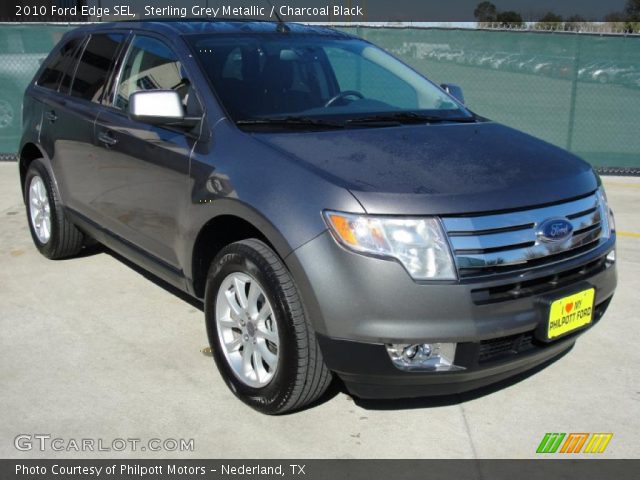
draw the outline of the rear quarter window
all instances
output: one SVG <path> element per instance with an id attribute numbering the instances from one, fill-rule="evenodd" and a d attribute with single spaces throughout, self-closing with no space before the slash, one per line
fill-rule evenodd
<path id="1" fill-rule="evenodd" d="M 64 75 L 72 75 L 75 64 L 74 53 L 84 39 L 77 37 L 67 41 L 57 53 L 50 59 L 37 80 L 35 84 L 48 89 L 57 90 Z"/>
<path id="2" fill-rule="evenodd" d="M 91 36 L 87 45 L 83 52 L 74 77 L 70 93 L 72 96 L 98 103 L 101 98 L 113 64 L 117 56 L 120 44 L 124 41 L 124 35 L 117 33 L 112 33 L 108 34 L 95 34 Z"/>

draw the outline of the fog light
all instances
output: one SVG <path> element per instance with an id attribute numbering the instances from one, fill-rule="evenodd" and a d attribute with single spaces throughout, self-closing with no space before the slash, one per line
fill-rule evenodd
<path id="1" fill-rule="evenodd" d="M 412 360 L 414 358 L 418 351 L 419 346 L 417 345 L 410 345 L 403 349 L 402 354 L 403 357 L 408 360 Z"/>
<path id="2" fill-rule="evenodd" d="M 610 264 L 608 265 L 615 263 L 616 259 L 616 250 L 614 249 L 607 254 L 606 259 L 607 264 Z"/>
<path id="3" fill-rule="evenodd" d="M 430 344 L 424 343 L 422 344 L 387 344 L 386 349 L 394 366 L 402 370 L 409 371 L 446 371 L 461 370 L 465 367 L 460 367 L 453 364 L 456 348 L 456 343 L 434 343 Z"/>

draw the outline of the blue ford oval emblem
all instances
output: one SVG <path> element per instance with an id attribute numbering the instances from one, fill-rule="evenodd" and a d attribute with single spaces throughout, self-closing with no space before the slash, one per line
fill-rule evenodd
<path id="1" fill-rule="evenodd" d="M 572 235 L 573 229 L 572 223 L 565 218 L 552 218 L 544 221 L 540 224 L 536 232 L 539 239 L 546 242 L 560 242 L 566 240 Z"/>

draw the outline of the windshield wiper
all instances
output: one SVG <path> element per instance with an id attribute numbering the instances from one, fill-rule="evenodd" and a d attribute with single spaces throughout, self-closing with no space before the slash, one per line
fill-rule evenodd
<path id="1" fill-rule="evenodd" d="M 413 124 L 426 123 L 449 122 L 458 122 L 471 123 L 476 121 L 475 116 L 463 117 L 450 117 L 420 114 L 412 112 L 399 112 L 395 113 L 390 113 L 361 117 L 357 117 L 349 120 L 345 123 L 351 124 L 368 123 L 390 123 Z"/>
<path id="2" fill-rule="evenodd" d="M 292 126 L 334 129 L 340 129 L 345 128 L 345 124 L 315 119 L 308 117 L 302 117 L 291 116 L 287 117 L 258 117 L 239 120 L 235 123 L 240 126 L 259 126 L 263 125 L 270 126 Z"/>

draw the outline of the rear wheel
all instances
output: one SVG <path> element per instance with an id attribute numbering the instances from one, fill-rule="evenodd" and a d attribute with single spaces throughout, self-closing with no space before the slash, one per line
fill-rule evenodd
<path id="1" fill-rule="evenodd" d="M 223 249 L 212 263 L 208 276 L 205 297 L 205 310 L 209 340 L 218 369 L 232 392 L 244 402 L 259 411 L 269 414 L 277 414 L 300 408 L 316 400 L 325 392 L 331 381 L 331 374 L 324 363 L 314 332 L 307 319 L 293 279 L 279 257 L 264 243 L 254 238 L 231 244 Z"/>
<path id="2" fill-rule="evenodd" d="M 59 259 L 75 255 L 81 250 L 83 243 L 83 235 L 67 218 L 60 203 L 51 178 L 46 168 L 40 160 L 34 160 L 30 165 L 27 171 L 24 188 L 26 208 L 30 231 L 34 244 L 45 257 L 52 259 Z"/>

